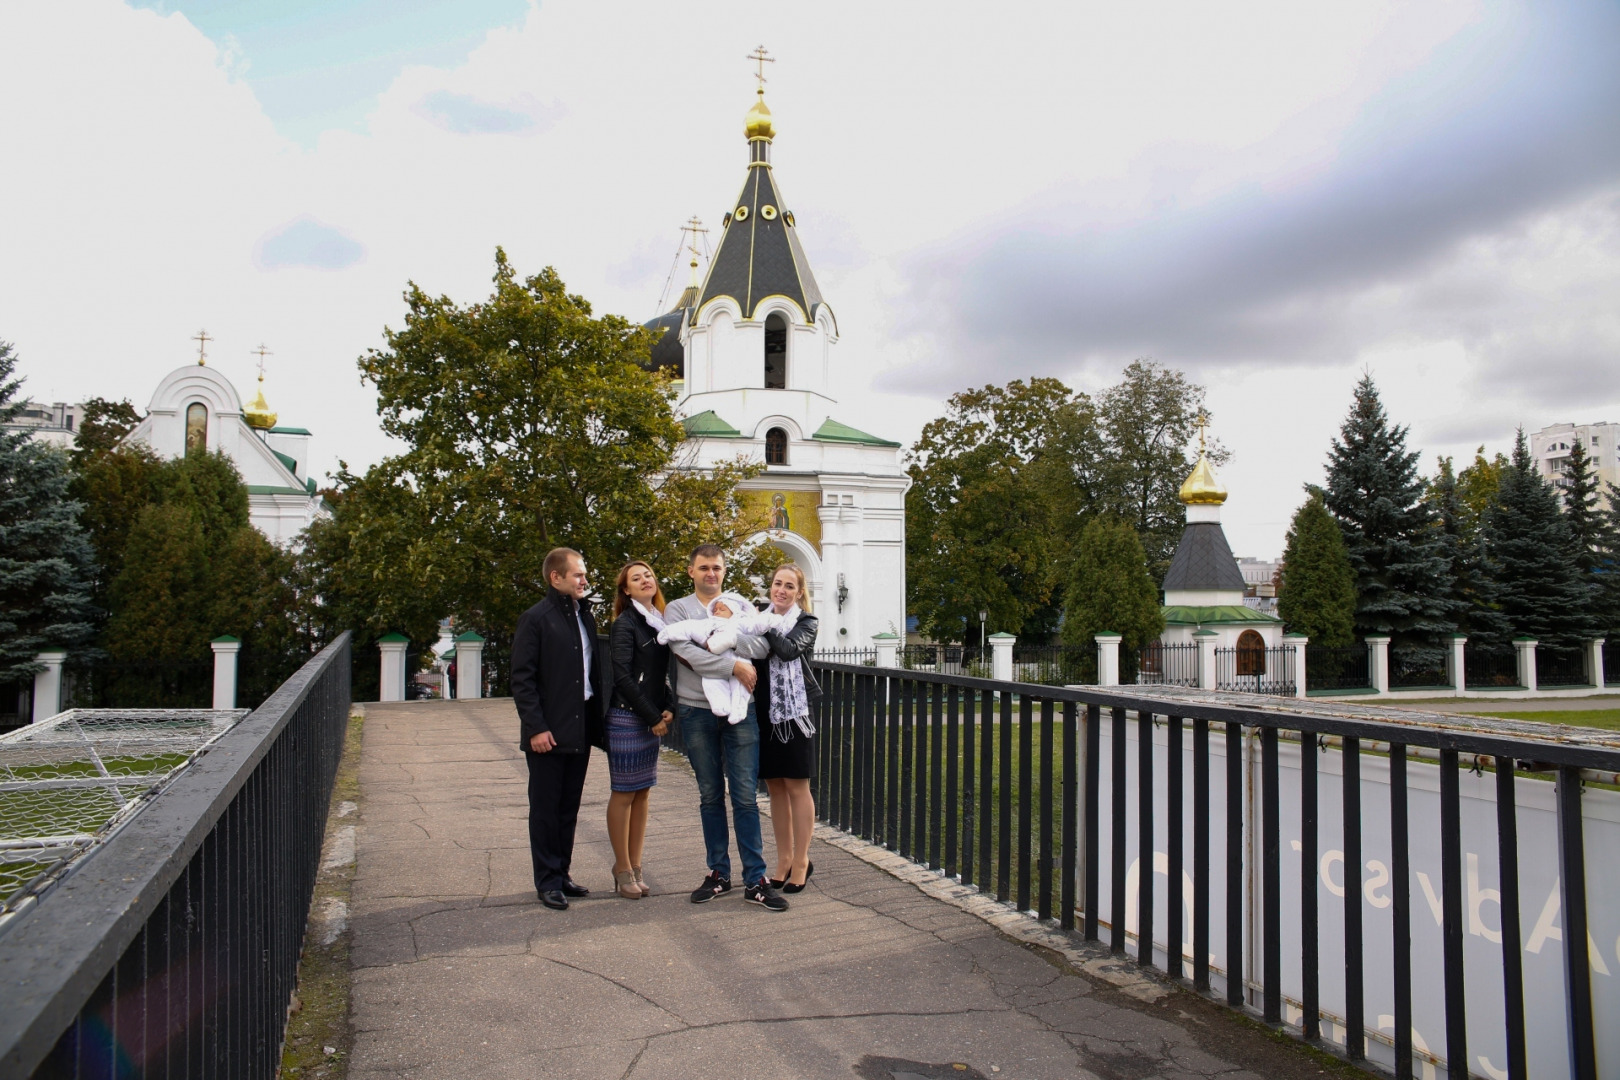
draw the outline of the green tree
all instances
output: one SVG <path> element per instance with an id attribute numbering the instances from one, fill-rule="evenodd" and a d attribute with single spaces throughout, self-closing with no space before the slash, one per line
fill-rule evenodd
<path id="1" fill-rule="evenodd" d="M 451 612 L 489 639 L 496 662 L 521 613 L 545 593 L 542 559 L 551 546 L 572 546 L 584 554 L 598 592 L 607 595 L 618 568 L 630 558 L 645 558 L 679 592 L 690 547 L 708 540 L 726 547 L 738 572 L 749 570 L 757 553 L 748 541 L 766 523 L 744 510 L 736 495 L 737 484 L 763 468 L 740 461 L 702 470 L 681 467 L 684 430 L 673 414 L 668 380 L 643 369 L 652 334 L 614 315 L 600 317 L 549 268 L 520 281 L 503 251 L 496 249 L 493 293 L 485 301 L 464 306 L 409 285 L 404 328 L 384 330 L 384 345 L 359 359 L 363 379 L 377 386 L 382 430 L 405 443 L 405 452 L 378 463 L 362 477 L 340 476 L 344 490 L 332 525 L 315 530 L 314 553 L 336 561 L 313 574 L 334 629 L 423 631 L 423 612 Z"/>
<path id="2" fill-rule="evenodd" d="M 1605 534 L 1608 523 L 1600 507 L 1600 481 L 1593 471 L 1590 457 L 1584 444 L 1577 439 L 1573 445 L 1558 486 L 1561 490 L 1564 514 L 1572 536 L 1576 564 L 1593 592 L 1597 585 L 1592 580 L 1608 542 Z"/>
<path id="3" fill-rule="evenodd" d="M 1573 649 L 1592 636 L 1591 599 L 1575 561 L 1575 542 L 1553 487 L 1537 472 L 1522 430 L 1518 430 L 1509 467 L 1501 475 L 1498 498 L 1486 517 L 1486 535 L 1499 571 L 1496 586 L 1501 611 L 1514 635 L 1535 637 L 1546 649 Z"/>
<path id="4" fill-rule="evenodd" d="M 77 521 L 78 506 L 69 498 L 70 471 L 67 455 L 59 449 L 30 439 L 26 431 L 0 427 L 0 684 L 22 681 L 40 668 L 34 657 L 46 648 L 74 648 L 89 641 L 93 633 L 90 583 L 94 552 Z M 16 356 L 10 343 L 0 342 L 0 426 L 14 418 L 22 406 L 16 397 L 21 382 L 15 378 Z"/>
<path id="5" fill-rule="evenodd" d="M 1278 610 L 1288 632 L 1307 635 L 1312 643 L 1329 647 L 1344 647 L 1354 643 L 1354 620 L 1356 607 L 1355 578 L 1340 528 L 1325 506 L 1320 489 L 1312 490 L 1306 500 L 1295 513 L 1287 535 Z"/>
<path id="6" fill-rule="evenodd" d="M 71 455 L 75 469 L 82 469 L 86 462 L 115 448 L 140 421 L 140 416 L 128 399 L 116 401 L 95 397 L 84 401 Z"/>
<path id="7" fill-rule="evenodd" d="M 1495 583 L 1500 572 L 1490 554 L 1490 548 L 1481 525 L 1480 514 L 1462 496 L 1462 485 L 1455 474 L 1452 458 L 1439 458 L 1437 475 L 1429 484 L 1427 498 L 1437 514 L 1437 526 L 1451 570 L 1452 596 L 1457 632 L 1467 636 L 1475 646 L 1504 645 L 1511 635 L 1499 609 Z M 1499 490 L 1499 474 L 1493 472 L 1489 488 L 1493 494 Z"/>
<path id="8" fill-rule="evenodd" d="M 162 460 L 145 445 L 117 446 L 98 454 L 81 459 L 72 482 L 72 494 L 81 506 L 80 520 L 96 553 L 92 595 L 99 610 L 105 612 L 109 609 L 111 584 L 123 567 L 126 546 L 140 512 L 157 499 L 159 479 L 163 466 Z"/>
<path id="9" fill-rule="evenodd" d="M 1122 381 L 1102 392 L 1097 398 L 1097 413 L 1105 438 L 1106 465 L 1102 471 L 1102 500 L 1108 511 L 1131 523 L 1141 540 L 1154 581 L 1162 581 L 1183 531 L 1185 508 L 1179 500 L 1179 488 L 1196 461 L 1188 452 L 1205 399 L 1205 388 L 1189 381 L 1183 373 L 1150 360 L 1135 360 L 1125 368 Z M 1208 452 L 1213 463 L 1222 464 L 1228 455 L 1216 444 Z"/>
<path id="10" fill-rule="evenodd" d="M 1165 625 L 1156 582 L 1150 573 L 1140 537 L 1130 523 L 1111 516 L 1096 516 L 1084 526 L 1075 554 L 1066 593 L 1067 603 L 1062 633 L 1064 642 L 1084 648 L 1094 644 L 1094 635 L 1110 631 L 1122 635 L 1121 655 L 1133 654 L 1148 642 L 1158 639 Z"/>
<path id="11" fill-rule="evenodd" d="M 1433 650 L 1455 627 L 1456 604 L 1451 597 L 1451 571 L 1433 507 L 1424 497 L 1424 484 L 1417 471 L 1419 452 L 1406 450 L 1407 427 L 1391 427 L 1370 374 L 1364 375 L 1355 389 L 1354 403 L 1329 453 L 1324 503 L 1339 523 L 1356 579 L 1356 635 L 1389 635 L 1394 651 Z"/>
<path id="12" fill-rule="evenodd" d="M 907 457 L 912 486 L 907 496 L 907 581 L 910 612 L 918 617 L 920 632 L 937 640 L 961 640 L 978 631 L 978 611 L 987 612 L 989 631 L 1019 633 L 1051 603 L 1062 554 L 1054 526 L 1055 483 L 1062 469 L 1042 464 L 1055 417 L 1082 407 L 1077 396 L 1057 379 L 1041 378 L 960 392 L 948 399 L 946 415 L 929 423 Z"/>

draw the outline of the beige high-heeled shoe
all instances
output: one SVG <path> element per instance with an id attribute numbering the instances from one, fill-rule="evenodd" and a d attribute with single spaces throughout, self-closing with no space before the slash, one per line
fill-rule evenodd
<path id="1" fill-rule="evenodd" d="M 633 871 L 614 871 L 616 890 L 620 897 L 630 899 L 640 899 L 643 895 L 635 883 Z"/>
<path id="2" fill-rule="evenodd" d="M 643 898 L 651 894 L 651 889 L 644 882 L 642 876 L 642 868 L 639 866 L 633 866 L 632 871 L 635 886 L 639 889 L 640 894 Z"/>

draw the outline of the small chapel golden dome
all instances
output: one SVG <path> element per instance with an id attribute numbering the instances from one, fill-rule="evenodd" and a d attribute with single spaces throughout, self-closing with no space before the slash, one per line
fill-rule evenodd
<path id="1" fill-rule="evenodd" d="M 762 138 L 768 140 L 774 138 L 774 126 L 771 114 L 763 98 L 763 88 L 758 89 L 756 102 L 749 110 L 745 118 L 745 134 L 748 139 Z"/>
<path id="2" fill-rule="evenodd" d="M 1217 481 L 1212 468 L 1205 454 L 1201 452 L 1197 464 L 1181 486 L 1179 493 L 1180 500 L 1185 504 L 1203 504 L 1220 505 L 1227 499 L 1228 493 Z"/>
<path id="3" fill-rule="evenodd" d="M 244 408 L 243 417 L 250 427 L 259 430 L 268 430 L 277 424 L 278 415 L 270 409 L 263 392 L 263 377 L 262 372 L 259 377 L 258 391 L 255 399 Z"/>

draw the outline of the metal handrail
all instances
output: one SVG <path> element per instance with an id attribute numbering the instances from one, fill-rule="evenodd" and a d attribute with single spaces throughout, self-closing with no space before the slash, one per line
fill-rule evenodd
<path id="1" fill-rule="evenodd" d="M 261 706 L 224 735 L 37 904 L 19 916 L 0 943 L 0 986 L 6 986 L 6 1008 L 0 1011 L 0 1076 L 28 1076 L 57 1050 L 78 1062 L 94 1052 L 108 1055 L 107 1065 L 129 1050 L 119 1042 L 118 1016 L 130 995 L 140 995 L 140 1031 L 122 1033 L 162 1060 L 147 1062 L 143 1076 L 182 1075 L 202 1057 L 215 1064 L 218 1075 L 271 1077 L 275 1067 L 321 846 L 327 805 L 341 752 L 349 700 L 349 635 L 345 632 L 277 689 Z M 186 958 L 153 971 L 145 954 L 149 941 L 157 952 Z M 189 1007 L 177 1014 L 169 998 L 182 992 Z M 185 1031 L 166 1031 L 176 1014 L 185 1016 Z M 154 1050 L 151 1040 L 160 1028 L 169 1045 Z M 82 1071 L 101 1076 L 100 1067 L 85 1063 Z M 227 975 L 244 977 L 226 989 Z M 163 999 L 147 1003 L 148 990 Z M 117 996 L 119 1009 L 104 1008 Z"/>

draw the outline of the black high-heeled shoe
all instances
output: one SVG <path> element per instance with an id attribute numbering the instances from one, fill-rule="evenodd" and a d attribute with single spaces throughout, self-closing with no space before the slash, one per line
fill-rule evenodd
<path id="1" fill-rule="evenodd" d="M 786 883 L 786 879 L 771 879 L 767 878 L 767 882 L 772 889 L 779 891 L 783 889 Z"/>
<path id="2" fill-rule="evenodd" d="M 807 864 L 806 878 L 804 883 L 794 884 L 790 882 L 785 882 L 779 887 L 779 891 L 788 894 L 796 894 L 803 891 L 813 873 L 814 865 L 812 861 Z"/>

